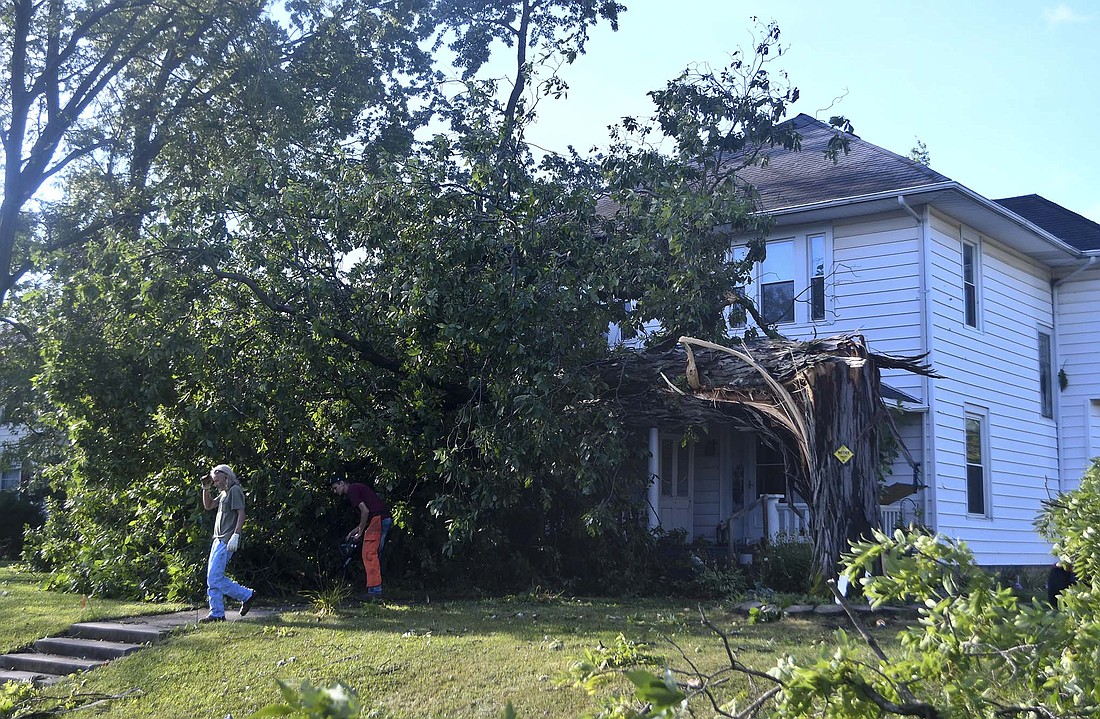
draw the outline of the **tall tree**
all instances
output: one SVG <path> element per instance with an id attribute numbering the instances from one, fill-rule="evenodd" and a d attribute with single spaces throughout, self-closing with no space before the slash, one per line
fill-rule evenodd
<path id="1" fill-rule="evenodd" d="M 123 144 L 131 144 L 135 174 L 140 174 L 158 150 L 155 122 L 169 120 L 186 105 L 200 102 L 209 85 L 202 80 L 219 65 L 232 40 L 245 36 L 260 18 L 263 4 L 254 0 L 231 0 L 227 2 L 151 2 L 147 0 L 115 0 L 104 2 L 13 0 L 0 14 L 0 58 L 5 75 L 0 86 L 4 183 L 0 214 L 0 306 L 20 278 L 40 265 L 42 253 L 81 243 L 101 229 L 94 224 L 64 225 L 50 220 L 46 201 L 32 202 L 47 183 L 59 181 L 75 166 L 95 154 L 115 155 Z M 168 115 L 158 114 L 149 102 L 131 108 L 122 105 L 127 85 L 137 79 L 137 66 L 152 86 L 148 101 L 155 96 Z M 129 128 L 111 127 L 105 117 L 129 116 Z"/>
<path id="2" fill-rule="evenodd" d="M 397 506 L 402 556 L 410 576 L 440 581 L 476 575 L 485 583 L 514 588 L 543 578 L 614 584 L 623 547 L 646 540 L 639 505 L 645 473 L 632 471 L 624 428 L 598 405 L 590 365 L 607 354 L 607 324 L 657 318 L 669 328 L 713 337 L 722 322 L 722 296 L 741 270 L 724 257 L 729 232 L 763 233 L 730 163 L 714 163 L 712 151 L 757 153 L 770 143 L 796 142 L 777 125 L 786 102 L 758 75 L 741 106 L 690 74 L 659 94 L 657 134 L 668 133 L 679 143 L 673 158 L 625 143 L 605 157 L 537 157 L 522 139 L 539 95 L 562 89 L 561 79 L 537 73 L 539 57 L 577 58 L 594 22 L 616 22 L 621 6 L 594 0 L 502 0 L 477 4 L 450 2 L 396 16 L 359 1 L 338 8 L 295 4 L 290 23 L 306 40 L 287 45 L 271 23 L 234 47 L 222 83 L 182 115 L 141 181 L 141 222 L 112 223 L 103 241 L 57 257 L 41 295 L 47 332 L 39 381 L 50 422 L 71 440 L 67 456 L 54 472 L 68 491 L 69 512 L 55 513 L 33 554 L 71 570 L 69 586 L 114 586 L 85 548 L 104 546 L 148 559 L 128 564 L 148 587 L 185 589 L 199 562 L 186 539 L 203 533 L 187 487 L 195 467 L 216 459 L 233 463 L 275 531 L 254 552 L 255 565 L 301 572 L 324 561 L 326 485 L 318 474 L 368 471 Z M 67 202 L 94 207 L 120 182 L 102 163 L 66 184 Z M 449 45 L 460 64 L 458 80 L 429 73 L 418 38 Z M 475 72 L 501 40 L 512 49 L 515 75 L 506 87 Z M 122 516 L 136 507 L 159 517 L 131 540 Z M 623 211 L 607 216 L 597 198 L 606 190 Z"/>

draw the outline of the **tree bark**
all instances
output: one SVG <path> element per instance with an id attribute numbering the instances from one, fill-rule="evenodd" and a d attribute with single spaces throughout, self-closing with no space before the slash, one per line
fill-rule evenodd
<path id="1" fill-rule="evenodd" d="M 862 358 L 816 364 L 806 375 L 807 385 L 804 390 L 811 462 L 807 477 L 811 532 L 815 562 L 820 578 L 826 580 L 837 577 L 837 563 L 842 553 L 848 551 L 851 541 L 869 537 L 871 528 L 879 525 L 880 510 L 877 478 L 879 421 L 878 372 L 873 363 Z M 846 446 L 852 456 L 846 462 L 835 454 Z"/>

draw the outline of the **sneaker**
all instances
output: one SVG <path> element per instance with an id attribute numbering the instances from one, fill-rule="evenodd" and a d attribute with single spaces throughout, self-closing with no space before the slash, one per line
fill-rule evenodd
<path id="1" fill-rule="evenodd" d="M 383 586 L 379 585 L 374 587 L 368 587 L 367 592 L 368 597 L 373 599 L 377 599 L 382 597 L 382 587 Z"/>
<path id="2" fill-rule="evenodd" d="M 239 612 L 239 616 L 244 617 L 250 611 L 252 603 L 256 596 L 256 591 L 254 590 L 251 596 L 243 602 L 240 608 Z"/>
<path id="3" fill-rule="evenodd" d="M 215 616 L 217 615 L 208 615 L 198 620 L 199 623 L 204 623 L 219 622 L 226 621 L 226 617 L 223 615 Z"/>

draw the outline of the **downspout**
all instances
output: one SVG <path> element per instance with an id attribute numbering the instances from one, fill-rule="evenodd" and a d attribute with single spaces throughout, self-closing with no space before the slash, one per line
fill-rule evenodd
<path id="1" fill-rule="evenodd" d="M 918 226 L 923 226 L 923 222 L 922 219 L 906 202 L 903 195 L 899 195 L 897 198 L 898 202 L 902 209 L 908 213 L 918 224 Z"/>
<path id="2" fill-rule="evenodd" d="M 1100 258 L 1100 256 L 1093 255 L 1083 264 L 1079 266 L 1066 276 L 1051 282 L 1052 289 L 1056 289 L 1077 275 L 1092 267 Z"/>
<path id="3" fill-rule="evenodd" d="M 921 339 L 920 353 L 925 355 L 929 364 L 934 366 L 934 344 L 932 340 L 932 264 L 930 220 L 930 206 L 924 205 L 923 215 L 913 210 L 906 202 L 904 195 L 898 195 L 897 199 L 900 207 L 916 221 L 920 230 L 919 253 L 919 283 Z M 922 377 L 924 400 L 927 408 L 923 423 L 923 440 L 921 470 L 925 487 L 924 505 L 926 526 L 934 532 L 938 526 L 938 515 L 936 499 L 935 426 L 935 398 L 932 378 Z"/>
<path id="4" fill-rule="evenodd" d="M 1100 258 L 1094 255 L 1067 275 L 1050 283 L 1051 291 L 1052 313 L 1051 317 L 1053 350 L 1057 358 L 1059 331 L 1058 321 L 1060 294 L 1060 287 L 1072 278 L 1094 266 Z M 1061 411 L 1061 403 L 1056 400 L 1056 417 L 1055 428 L 1057 449 L 1056 454 L 1058 481 L 1058 493 L 1065 491 L 1065 480 L 1062 460 L 1064 449 L 1061 437 L 1062 418 Z M 1052 377 L 1054 386 L 1058 386 L 1057 377 Z"/>

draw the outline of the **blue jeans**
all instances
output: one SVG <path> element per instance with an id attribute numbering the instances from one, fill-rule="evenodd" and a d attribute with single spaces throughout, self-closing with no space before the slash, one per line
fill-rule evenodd
<path id="1" fill-rule="evenodd" d="M 393 518 L 386 518 L 381 520 L 381 538 L 379 543 L 378 552 L 380 555 L 384 547 L 387 535 L 391 528 L 393 523 Z"/>
<path id="2" fill-rule="evenodd" d="M 210 615 L 223 617 L 225 613 L 224 604 L 224 597 L 228 596 L 233 599 L 243 602 L 251 597 L 254 591 L 235 582 L 225 575 L 226 566 L 231 555 L 225 542 L 215 538 L 212 544 L 208 561 L 207 578 L 207 590 Z"/>

